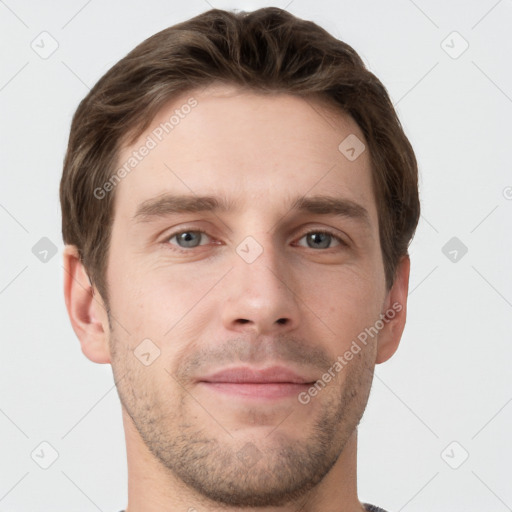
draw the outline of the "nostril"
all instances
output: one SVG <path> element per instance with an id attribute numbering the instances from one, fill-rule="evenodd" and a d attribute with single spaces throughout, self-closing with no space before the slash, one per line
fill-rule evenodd
<path id="1" fill-rule="evenodd" d="M 287 321 L 287 319 L 285 318 L 281 318 L 277 320 L 277 323 L 281 324 L 285 324 Z"/>

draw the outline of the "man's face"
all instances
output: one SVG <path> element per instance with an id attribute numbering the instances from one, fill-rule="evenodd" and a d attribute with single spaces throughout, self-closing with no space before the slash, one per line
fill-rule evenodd
<path id="1" fill-rule="evenodd" d="M 365 141 L 361 131 L 350 117 L 328 111 L 320 102 L 283 95 L 259 95 L 221 86 L 187 93 L 160 112 L 146 133 L 120 155 L 119 167 L 151 137 L 158 143 L 118 185 L 107 272 L 112 328 L 110 334 L 111 360 L 122 405 L 146 445 L 167 470 L 206 498 L 237 506 L 277 505 L 298 497 L 318 483 L 334 465 L 361 418 L 368 399 L 376 356 L 377 338 L 371 339 L 314 397 L 307 392 L 366 329 L 376 324 L 387 297 L 368 150 L 351 162 L 337 147 L 350 133 Z M 295 200 L 321 197 L 353 202 L 366 210 L 367 219 L 348 208 L 343 214 L 317 207 L 293 209 Z M 166 194 L 196 200 L 201 196 L 212 196 L 231 207 L 227 210 L 176 211 Z M 193 96 L 197 103 L 159 142 L 154 131 Z M 234 372 L 214 377 L 224 369 Z"/>

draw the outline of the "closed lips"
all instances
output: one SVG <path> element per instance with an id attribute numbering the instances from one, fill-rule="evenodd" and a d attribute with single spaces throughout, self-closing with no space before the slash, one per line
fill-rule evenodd
<path id="1" fill-rule="evenodd" d="M 220 383 L 249 384 L 277 384 L 281 383 L 310 384 L 316 381 L 315 379 L 302 376 L 289 368 L 277 366 L 263 369 L 258 369 L 247 367 L 239 367 L 222 370 L 198 379 L 199 382 Z"/>

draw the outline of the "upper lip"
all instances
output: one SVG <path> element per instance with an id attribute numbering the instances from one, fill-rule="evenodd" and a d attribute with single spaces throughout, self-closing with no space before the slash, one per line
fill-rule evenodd
<path id="1" fill-rule="evenodd" d="M 197 379 L 202 382 L 245 383 L 294 383 L 301 384 L 314 382 L 314 379 L 308 379 L 300 375 L 289 368 L 281 366 L 274 366 L 262 369 L 257 369 L 249 367 L 236 367 L 222 370 Z"/>

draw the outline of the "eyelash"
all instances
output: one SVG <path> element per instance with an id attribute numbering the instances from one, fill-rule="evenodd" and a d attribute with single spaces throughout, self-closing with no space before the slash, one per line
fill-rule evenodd
<path id="1" fill-rule="evenodd" d="M 207 232 L 203 230 L 199 229 L 182 229 L 179 231 L 177 231 L 166 236 L 163 243 L 170 250 L 174 252 L 183 253 L 189 253 L 195 249 L 197 249 L 202 246 L 192 247 L 187 249 L 176 246 L 171 247 L 170 240 L 176 236 L 185 233 L 190 232 L 203 234 L 209 236 Z M 333 232 L 329 230 L 313 229 L 312 230 L 305 232 L 300 236 L 299 240 L 312 233 L 319 234 L 323 234 L 330 235 L 339 242 L 341 247 L 348 247 L 348 244 L 346 242 Z M 330 249 L 334 249 L 336 247 L 331 247 L 322 250 L 326 251 Z M 311 249 L 316 250 L 316 249 L 305 247 Z"/>

